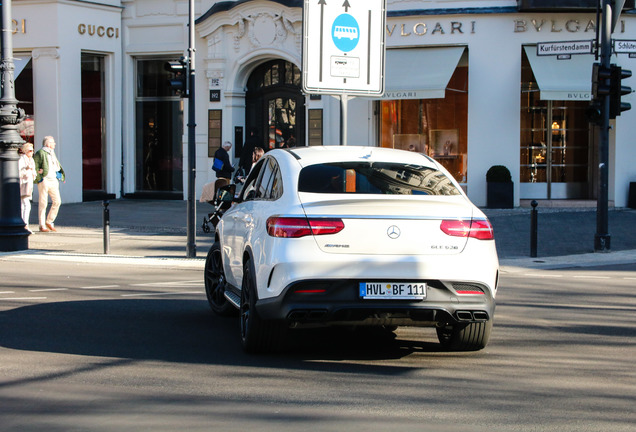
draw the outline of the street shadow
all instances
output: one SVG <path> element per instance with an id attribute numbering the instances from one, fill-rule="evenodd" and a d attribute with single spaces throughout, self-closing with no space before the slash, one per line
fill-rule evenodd
<path id="1" fill-rule="evenodd" d="M 240 345 L 238 317 L 223 318 L 213 314 L 203 300 L 125 299 L 45 303 L 17 308 L 0 312 L 0 345 L 10 349 L 139 360 L 154 360 L 187 363 L 282 367 L 288 368 L 341 370 L 383 374 L 403 373 L 411 368 L 406 367 L 333 364 L 328 365 L 310 360 L 335 360 L 342 361 L 399 359 L 414 353 L 435 353 L 438 358 L 441 349 L 439 344 L 420 340 L 400 339 L 386 330 L 370 330 L 356 331 L 331 328 L 297 331 L 291 334 L 289 348 L 282 353 L 267 355 L 246 355 Z M 462 355 L 462 353 L 442 353 L 449 356 Z M 425 332 L 432 329 L 420 329 Z"/>

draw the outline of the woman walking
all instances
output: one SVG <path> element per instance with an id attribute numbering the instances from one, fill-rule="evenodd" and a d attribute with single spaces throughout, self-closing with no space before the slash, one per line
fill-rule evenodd
<path id="1" fill-rule="evenodd" d="M 31 208 L 31 203 L 34 185 L 34 181 L 36 176 L 35 164 L 33 158 L 34 149 L 32 143 L 26 143 L 19 150 L 20 155 L 19 162 L 20 189 L 21 199 L 21 216 L 26 225 L 26 229 L 32 234 L 33 233 L 29 228 L 29 220 Z"/>

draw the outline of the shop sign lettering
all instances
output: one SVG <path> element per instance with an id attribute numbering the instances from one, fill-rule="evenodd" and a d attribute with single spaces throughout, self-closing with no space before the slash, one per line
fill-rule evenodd
<path id="1" fill-rule="evenodd" d="M 432 35 L 459 34 L 469 33 L 474 34 L 476 22 L 472 21 L 468 24 L 458 21 L 452 21 L 450 22 L 436 22 L 433 26 L 429 23 L 419 22 L 411 26 L 410 24 L 399 24 L 386 25 L 387 36 L 391 37 L 394 34 L 404 37 L 413 35 L 418 36 L 423 36 L 428 34 Z"/>
<path id="2" fill-rule="evenodd" d="M 514 33 L 521 33 L 530 31 L 558 33 L 565 31 L 571 33 L 583 32 L 585 33 L 590 32 L 595 33 L 596 29 L 596 25 L 594 20 L 582 21 L 575 19 L 571 19 L 563 21 L 558 20 L 534 19 L 530 20 L 520 19 L 514 19 Z M 625 20 L 620 20 L 620 33 L 625 33 Z"/>
<path id="3" fill-rule="evenodd" d="M 576 93 L 567 93 L 567 99 L 570 100 L 591 100 L 592 98 L 591 93 L 587 92 L 580 92 Z"/>
<path id="4" fill-rule="evenodd" d="M 119 39 L 119 28 L 113 27 L 98 26 L 91 24 L 78 24 L 78 34 L 83 35 L 87 34 L 90 36 L 94 36 L 112 38 Z"/>
<path id="5" fill-rule="evenodd" d="M 24 19 L 19 20 L 19 21 L 15 19 L 12 19 L 12 24 L 11 29 L 13 34 L 22 33 L 22 34 L 26 34 L 26 20 Z"/>

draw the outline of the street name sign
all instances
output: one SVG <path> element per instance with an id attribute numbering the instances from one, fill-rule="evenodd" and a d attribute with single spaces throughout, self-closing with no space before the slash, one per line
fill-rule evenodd
<path id="1" fill-rule="evenodd" d="M 614 53 L 631 54 L 636 53 L 636 40 L 614 40 Z"/>
<path id="2" fill-rule="evenodd" d="M 537 43 L 537 56 L 556 55 L 558 56 L 563 55 L 586 54 L 593 54 L 594 40 L 588 40 L 586 41 L 571 41 L 549 42 Z"/>
<path id="3" fill-rule="evenodd" d="M 303 37 L 302 56 L 303 90 L 309 94 L 341 94 L 364 95 L 383 95 L 384 89 L 386 0 L 305 0 L 303 11 Z"/>

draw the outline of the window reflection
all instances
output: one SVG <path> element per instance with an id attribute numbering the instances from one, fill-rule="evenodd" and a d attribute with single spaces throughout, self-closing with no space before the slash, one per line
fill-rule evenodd
<path id="1" fill-rule="evenodd" d="M 426 154 L 436 159 L 461 183 L 467 183 L 467 145 L 468 67 L 459 66 L 455 71 L 448 85 L 448 89 L 464 89 L 452 91 L 447 90 L 445 99 L 390 100 L 381 102 L 381 146 L 413 151 Z"/>
<path id="2" fill-rule="evenodd" d="M 169 72 L 164 70 L 163 66 L 167 59 L 137 60 L 137 75 L 136 122 L 136 191 L 173 192 L 183 192 L 183 187 L 182 142 L 183 128 L 183 100 L 175 94 L 173 89 L 168 85 Z"/>

